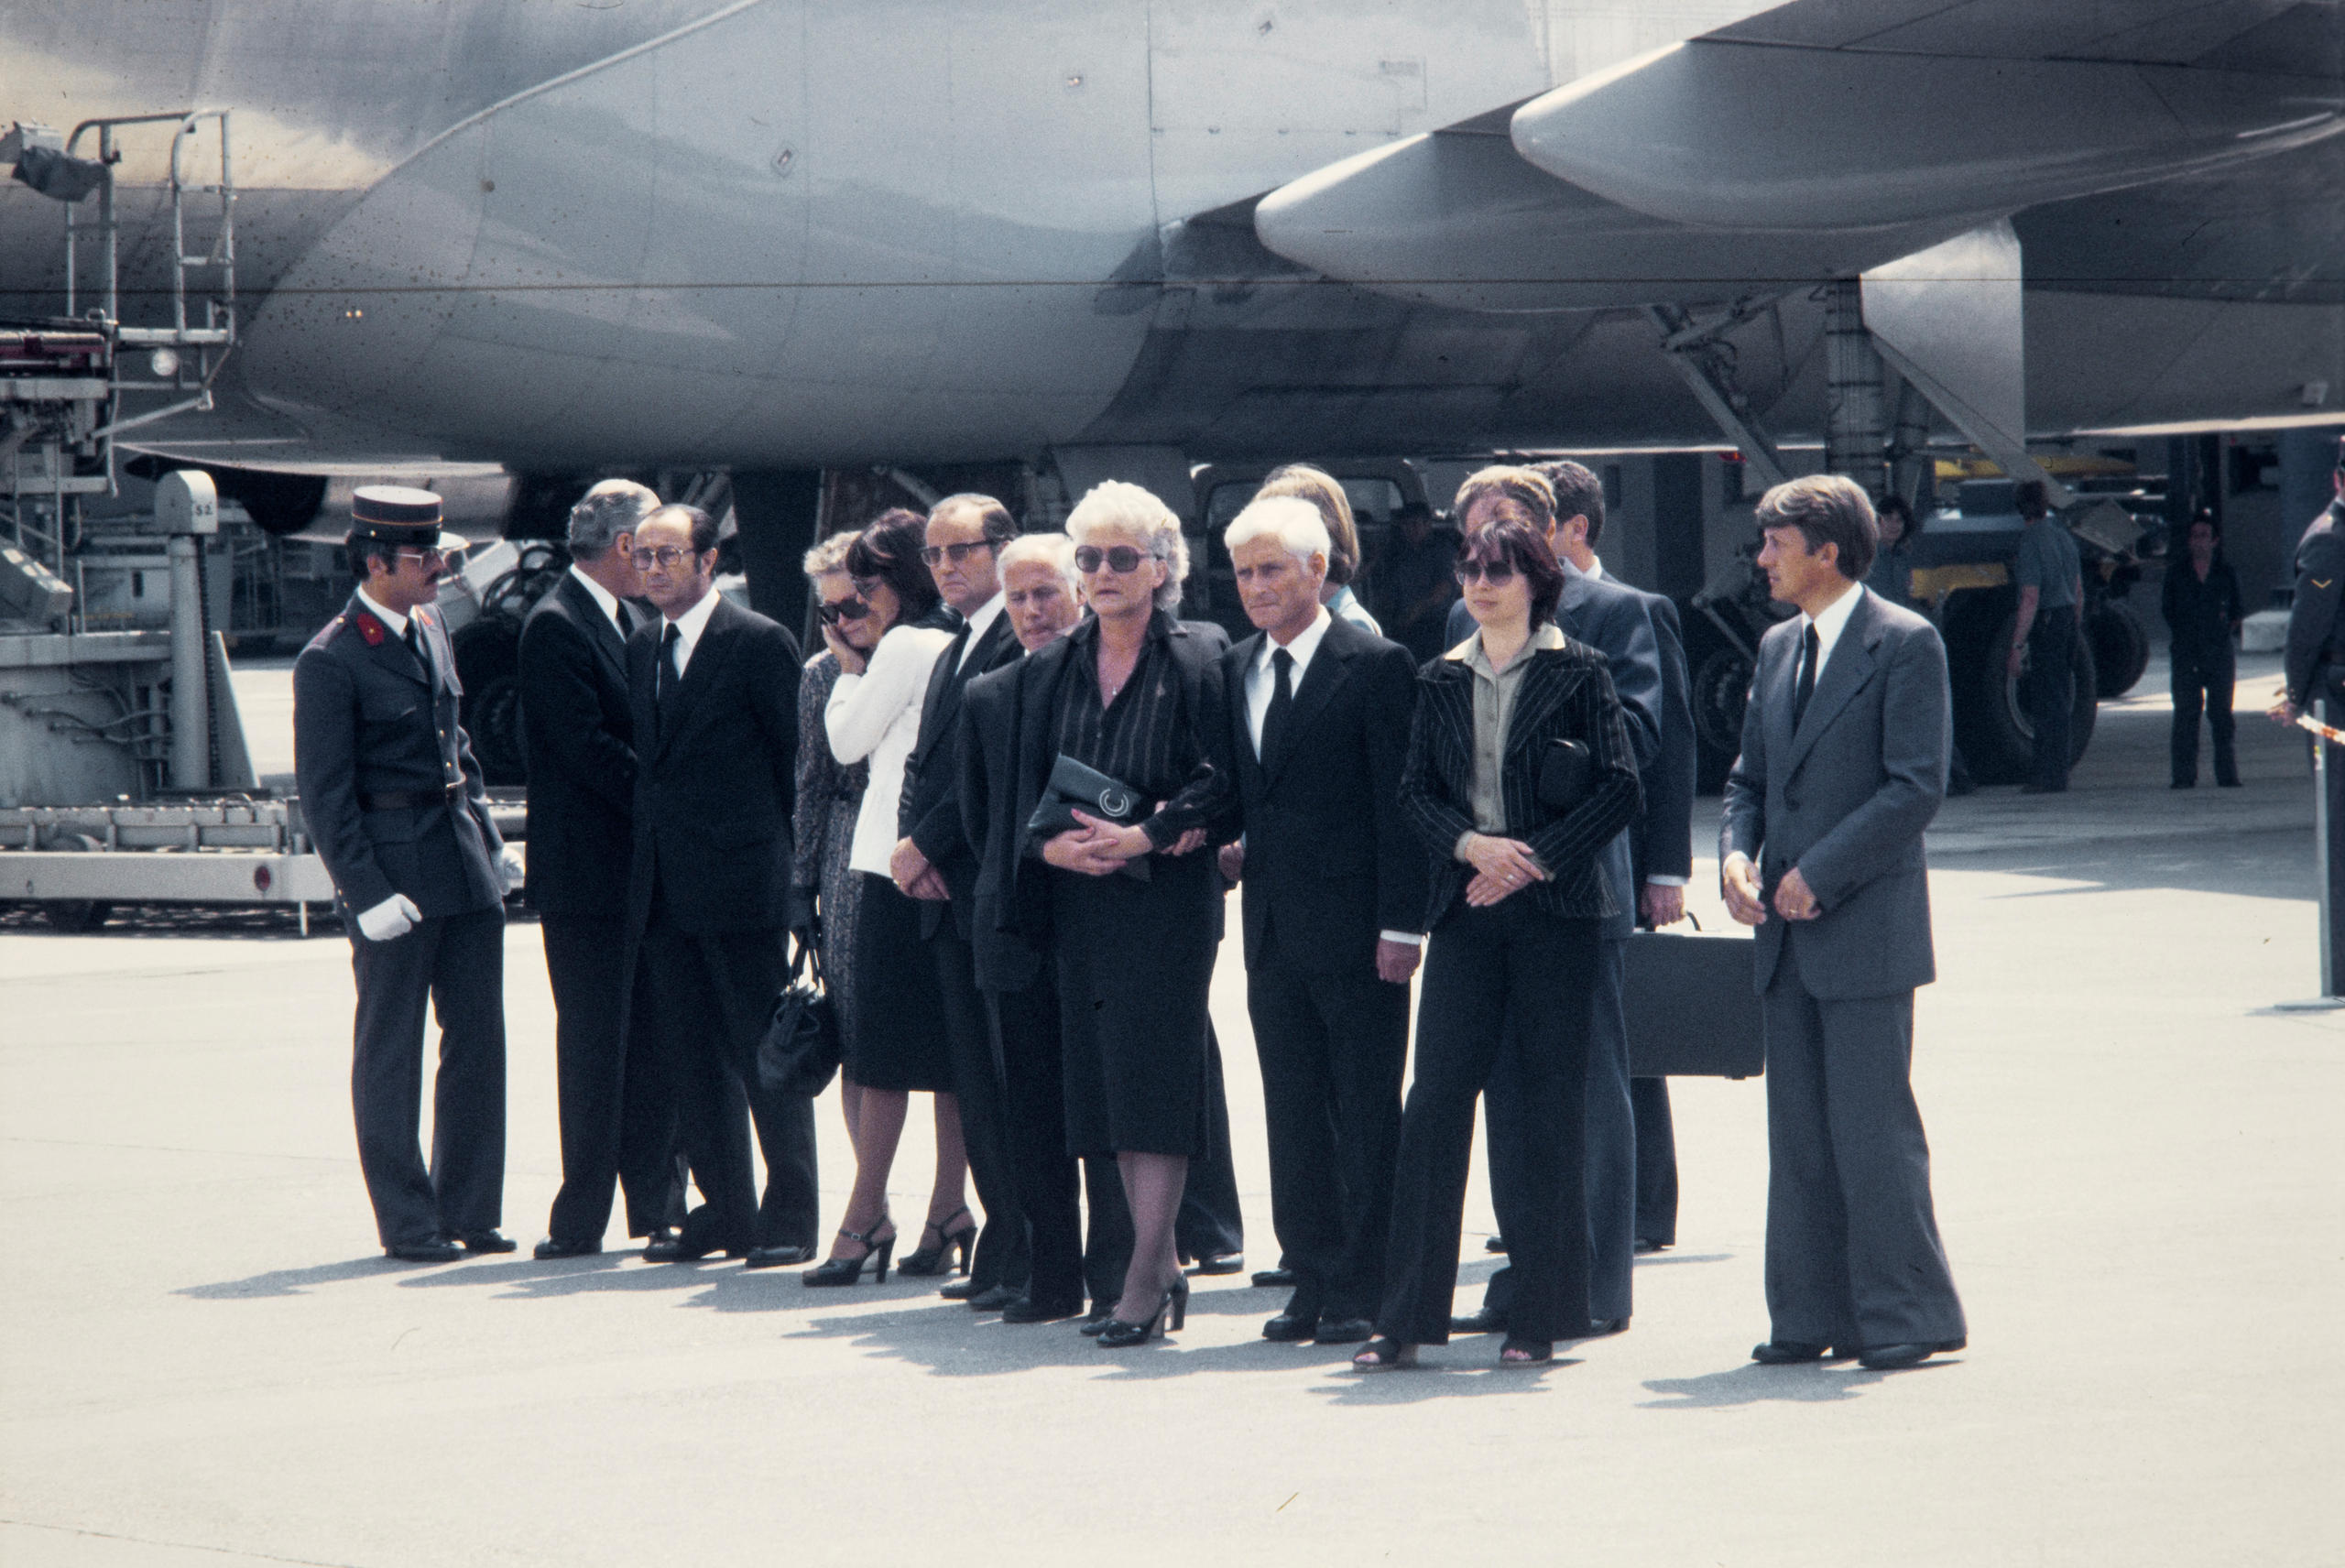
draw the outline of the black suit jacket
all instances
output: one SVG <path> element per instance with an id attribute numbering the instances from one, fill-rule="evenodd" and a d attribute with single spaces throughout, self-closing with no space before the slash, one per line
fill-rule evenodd
<path id="1" fill-rule="evenodd" d="M 1248 680 L 1266 640 L 1259 632 L 1223 656 L 1246 853 L 1241 903 L 1247 964 L 1259 965 L 1273 926 L 1290 951 L 1338 972 L 1370 976 L 1380 931 L 1423 931 L 1428 865 L 1423 844 L 1402 815 L 1399 790 L 1415 693 L 1414 661 L 1406 648 L 1335 618 L 1293 693 L 1285 745 L 1267 768 L 1255 750 L 1249 720 Z"/>
<path id="2" fill-rule="evenodd" d="M 294 672 L 296 768 L 303 820 L 347 915 L 366 911 L 398 893 L 407 895 L 429 919 L 496 907 L 502 897 L 494 866 L 503 845 L 490 816 L 484 779 L 458 718 L 462 694 L 453 648 L 434 609 L 422 605 L 412 616 L 432 660 L 429 674 L 403 642 L 354 594 L 344 611 L 320 631 L 297 659 Z M 369 809 L 368 800 L 390 794 L 418 798 L 421 804 Z"/>
<path id="3" fill-rule="evenodd" d="M 655 675 L 663 620 L 654 618 L 628 641 L 628 670 L 634 731 L 639 739 L 629 896 L 630 922 L 638 931 L 648 919 L 656 885 L 666 925 L 692 933 L 783 929 L 791 922 L 797 687 L 801 660 L 795 637 L 771 620 L 720 598 L 663 716 L 655 710 Z"/>
<path id="4" fill-rule="evenodd" d="M 625 914 L 632 841 L 632 810 L 637 769 L 624 639 L 584 585 L 566 572 L 555 589 L 539 601 L 525 623 L 519 644 L 518 674 L 524 747 L 529 768 L 527 894 L 540 914 L 618 920 Z M 640 616 L 622 601 L 619 611 L 631 629 Z"/>
<path id="5" fill-rule="evenodd" d="M 965 940 L 973 935 L 972 900 L 978 870 L 977 859 L 964 829 L 954 791 L 959 778 L 957 752 L 964 692 L 974 679 L 1015 661 L 1024 655 L 1005 608 L 993 620 L 963 663 L 968 633 L 965 623 L 934 664 L 925 696 L 914 746 L 907 760 L 899 823 L 899 836 L 910 837 L 943 878 L 952 896 L 949 905 L 956 929 Z M 932 934 L 941 913 L 932 905 L 922 909 L 922 935 Z"/>
<path id="6" fill-rule="evenodd" d="M 1690 681 L 1678 612 L 1674 603 L 1662 595 L 1633 590 L 1644 603 L 1650 615 L 1659 655 L 1662 699 L 1659 750 L 1652 761 L 1641 769 L 1644 808 L 1631 829 L 1633 881 L 1640 888 L 1652 875 L 1690 877 L 1692 840 L 1691 821 L 1696 785 L 1697 745 L 1690 705 Z"/>

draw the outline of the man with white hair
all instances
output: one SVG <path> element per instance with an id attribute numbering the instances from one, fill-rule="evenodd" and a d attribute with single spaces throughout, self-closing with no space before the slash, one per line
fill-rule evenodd
<path id="1" fill-rule="evenodd" d="M 1014 633 L 1028 654 L 1046 646 L 1073 626 L 1081 615 L 1080 580 L 1074 565 L 1074 545 L 1063 533 L 1025 534 L 1005 545 L 998 559 L 1007 613 Z"/>
<path id="2" fill-rule="evenodd" d="M 1245 840 L 1222 851 L 1224 873 L 1240 881 L 1248 997 L 1263 1082 L 1275 1228 L 1295 1287 L 1287 1306 L 1261 1330 L 1272 1341 L 1360 1342 L 1369 1338 L 1383 1287 L 1383 1258 L 1401 1117 L 1410 979 L 1418 964 L 1427 902 L 1427 856 L 1402 817 L 1398 793 L 1414 695 L 1414 662 L 1406 648 L 1334 616 L 1320 602 L 1332 541 L 1316 506 L 1295 496 L 1257 498 L 1225 533 L 1239 594 L 1257 633 L 1224 656 Z"/>
<path id="3" fill-rule="evenodd" d="M 630 558 L 635 529 L 661 503 L 653 490 L 629 480 L 606 479 L 594 485 L 572 510 L 569 522 L 570 571 L 532 609 L 520 637 L 518 672 L 524 741 L 529 768 L 527 897 L 537 911 L 557 1011 L 556 1054 L 563 1180 L 535 1256 L 542 1259 L 598 1254 L 610 1213 L 615 1179 L 624 1194 L 629 1236 L 654 1236 L 682 1218 L 682 1190 L 672 1172 L 674 1108 L 654 1051 L 622 1035 L 628 977 L 623 959 L 636 764 L 626 670 L 626 639 L 646 617 L 627 602 L 642 592 Z"/>

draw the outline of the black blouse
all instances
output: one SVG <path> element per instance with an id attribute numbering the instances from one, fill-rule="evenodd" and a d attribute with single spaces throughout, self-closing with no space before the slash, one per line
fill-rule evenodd
<path id="1" fill-rule="evenodd" d="M 2236 576 L 2229 564 L 2218 559 L 2202 583 L 2187 556 L 2168 563 L 2162 595 L 2162 609 L 2175 643 L 2188 650 L 2209 652 L 2228 651 L 2231 643 L 2233 625 L 2243 616 Z"/>
<path id="2" fill-rule="evenodd" d="M 1188 713 L 1179 667 L 1165 645 L 1176 622 L 1162 609 L 1154 613 L 1134 670 L 1111 703 L 1103 703 L 1097 680 L 1098 621 L 1088 616 L 1068 634 L 1069 669 L 1060 689 L 1057 735 L 1059 751 L 1128 785 L 1144 797 L 1165 804 L 1140 826 L 1159 851 L 1168 847 L 1190 829 L 1204 826 L 1222 810 L 1230 781 L 1213 767 L 1196 716 Z"/>

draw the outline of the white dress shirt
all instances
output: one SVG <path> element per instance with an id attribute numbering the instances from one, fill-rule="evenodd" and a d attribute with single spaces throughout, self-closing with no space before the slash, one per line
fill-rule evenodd
<path id="1" fill-rule="evenodd" d="M 963 669 L 993 623 L 1004 611 L 1006 601 L 1004 593 L 998 592 L 967 619 L 967 632 L 955 670 Z"/>
<path id="2" fill-rule="evenodd" d="M 898 833 L 905 765 L 917 741 L 921 713 L 933 668 L 951 642 L 951 635 L 938 628 L 902 624 L 884 634 L 862 674 L 840 673 L 825 709 L 825 727 L 834 757 L 846 766 L 868 758 L 871 768 L 851 841 L 849 868 L 888 877 Z"/>
<path id="3" fill-rule="evenodd" d="M 573 563 L 569 569 L 569 574 L 585 588 L 624 641 L 627 635 L 627 629 L 620 619 L 618 598 Z"/>
<path id="4" fill-rule="evenodd" d="M 1276 683 L 1272 655 L 1282 646 L 1294 660 L 1291 677 L 1291 695 L 1300 690 L 1307 668 L 1319 648 L 1334 618 L 1327 606 L 1321 604 L 1313 622 L 1289 643 L 1282 644 L 1266 635 L 1262 650 L 1249 666 L 1246 681 L 1246 697 L 1249 735 L 1259 760 L 1260 754 L 1264 722 Z M 1381 930 L 1380 940 L 1421 947 L 1425 940 L 1422 933 Z"/>
<path id="5" fill-rule="evenodd" d="M 693 650 L 705 629 L 721 595 L 713 589 L 690 609 L 669 623 L 676 628 L 678 635 L 672 659 L 675 678 L 681 680 L 688 668 Z M 664 626 L 660 635 L 664 641 L 666 634 Z"/>
<path id="6" fill-rule="evenodd" d="M 1844 592 L 1817 616 L 1801 615 L 1800 639 L 1804 647 L 1807 626 L 1815 626 L 1818 641 L 1816 679 L 1819 681 L 1840 637 L 1866 591 L 1862 584 L 1851 582 Z"/>
<path id="7" fill-rule="evenodd" d="M 356 592 L 358 596 L 371 613 L 384 623 L 393 636 L 404 639 L 409 618 L 404 615 L 388 610 L 371 598 L 362 586 Z"/>

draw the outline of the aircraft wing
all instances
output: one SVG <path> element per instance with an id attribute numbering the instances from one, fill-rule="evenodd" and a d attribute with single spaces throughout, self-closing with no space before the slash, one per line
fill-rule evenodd
<path id="1" fill-rule="evenodd" d="M 2333 0 L 2103 0 L 2092 5 L 2045 5 L 2038 0 L 1800 0 L 1565 84 L 1512 107 L 1336 163 L 1267 195 L 1255 209 L 1256 233 L 1267 248 L 1314 271 L 1374 289 L 1479 310 L 1540 310 L 1722 302 L 1880 267 L 2034 205 L 2252 163 L 2345 130 L 2345 8 Z"/>

